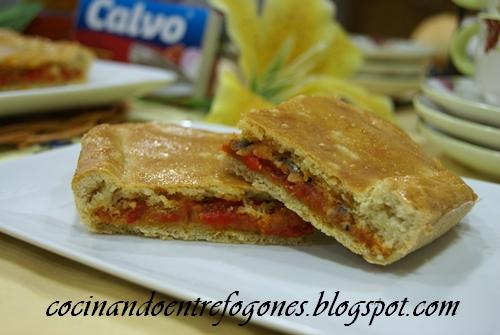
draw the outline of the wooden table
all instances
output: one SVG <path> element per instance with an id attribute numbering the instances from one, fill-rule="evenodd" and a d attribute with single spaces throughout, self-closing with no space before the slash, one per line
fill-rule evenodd
<path id="1" fill-rule="evenodd" d="M 217 328 L 210 325 L 217 319 L 206 316 L 199 317 L 45 317 L 45 311 L 49 304 L 56 300 L 71 300 L 75 301 L 86 300 L 92 295 L 95 299 L 112 301 L 125 300 L 145 301 L 149 298 L 150 290 L 103 273 L 2 234 L 0 234 L 0 314 L 1 333 L 6 334 L 96 334 L 204 334 L 208 332 L 226 334 L 260 334 L 273 332 L 255 325 L 238 326 L 236 321 L 226 317 Z M 442 157 L 437 149 L 429 146 L 416 132 L 416 115 L 411 109 L 398 111 L 398 121 L 403 128 L 432 155 L 438 156 L 448 168 L 464 176 L 491 181 L 496 180 L 470 170 L 449 159 Z M 187 117 L 193 120 L 199 120 L 201 116 L 196 113 L 186 113 L 180 110 L 168 110 L 163 106 L 144 105 L 140 103 L 132 109 L 131 117 L 135 119 L 148 119 L 179 120 Z M 174 298 L 159 295 L 155 298 L 167 301 Z"/>

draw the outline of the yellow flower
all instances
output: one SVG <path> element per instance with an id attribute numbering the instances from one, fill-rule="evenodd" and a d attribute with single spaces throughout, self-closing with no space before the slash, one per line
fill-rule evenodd
<path id="1" fill-rule="evenodd" d="M 236 73 L 228 68 L 222 70 L 213 103 L 207 121 L 235 125 L 242 114 L 253 108 L 265 108 L 299 94 L 312 94 L 335 95 L 390 119 L 392 115 L 392 104 L 387 97 L 370 93 L 358 86 L 343 79 L 355 72 L 363 61 L 360 52 L 349 39 L 343 29 L 333 20 L 334 8 L 331 2 L 326 0 L 265 0 L 259 14 L 258 0 L 211 0 L 212 5 L 225 14 L 229 36 L 239 52 L 238 66 L 240 73 Z"/>
<path id="2" fill-rule="evenodd" d="M 271 103 L 266 101 L 243 86 L 241 82 L 230 68 L 224 67 L 219 75 L 219 84 L 217 88 L 214 100 L 211 107 L 211 111 L 205 120 L 214 123 L 218 123 L 230 125 L 235 125 L 240 118 L 243 111 L 247 111 L 254 108 L 258 109 L 272 107 Z"/>

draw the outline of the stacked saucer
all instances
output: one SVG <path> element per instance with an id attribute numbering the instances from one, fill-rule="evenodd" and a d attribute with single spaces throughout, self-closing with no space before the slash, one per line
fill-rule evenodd
<path id="1" fill-rule="evenodd" d="M 500 177 L 500 106 L 493 105 L 485 102 L 478 90 L 474 81 L 467 77 L 458 76 L 454 77 L 438 77 L 426 79 L 422 85 L 423 94 L 414 98 L 414 105 L 419 117 L 419 129 L 422 135 L 432 144 L 439 148 L 444 154 L 473 169 L 492 176 Z"/>
<path id="2" fill-rule="evenodd" d="M 354 80 L 371 91 L 389 95 L 395 99 L 406 100 L 419 90 L 422 81 L 426 73 L 433 51 L 426 47 L 409 40 L 401 39 L 377 39 L 366 36 L 356 35 L 351 38 L 362 52 L 364 57 L 364 63 L 356 75 Z"/>

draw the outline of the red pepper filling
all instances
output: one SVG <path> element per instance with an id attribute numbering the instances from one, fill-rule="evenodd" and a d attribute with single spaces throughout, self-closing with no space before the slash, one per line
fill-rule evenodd
<path id="1" fill-rule="evenodd" d="M 312 183 L 306 182 L 293 183 L 287 180 L 287 175 L 283 172 L 270 161 L 259 158 L 253 155 L 247 156 L 237 156 L 245 165 L 248 168 L 253 171 L 262 173 L 270 177 L 275 182 L 282 185 L 284 187 L 297 198 L 314 210 L 319 213 L 326 215 L 326 199 L 322 192 L 315 187 Z"/>
<path id="2" fill-rule="evenodd" d="M 163 209 L 157 206 L 150 206 L 143 200 L 133 200 L 134 206 L 126 209 L 113 212 L 102 208 L 97 209 L 95 213 L 103 223 L 136 224 L 167 224 L 172 225 L 188 223 L 196 223 L 206 225 L 218 230 L 237 230 L 257 233 L 270 236 L 293 237 L 299 237 L 313 234 L 313 228 L 294 213 L 277 202 L 270 203 L 270 208 L 262 217 L 254 217 L 239 210 L 245 205 L 241 202 L 218 199 L 213 199 L 208 201 L 198 201 L 183 200 L 175 211 Z"/>
<path id="3" fill-rule="evenodd" d="M 292 182 L 288 180 L 288 174 L 275 165 L 273 161 L 259 157 L 254 154 L 255 151 L 247 149 L 243 150 L 243 156 L 234 149 L 240 146 L 235 140 L 229 144 L 223 146 L 223 150 L 227 153 L 241 161 L 249 170 L 260 173 L 268 177 L 275 183 L 283 187 L 296 198 L 320 215 L 328 217 L 333 224 L 340 225 L 360 242 L 373 249 L 377 249 L 385 255 L 389 255 L 390 251 L 386 250 L 379 242 L 373 232 L 356 226 L 354 220 L 350 214 L 344 201 L 339 197 L 333 196 L 332 192 L 323 189 L 312 180 L 304 181 Z M 247 148 L 251 145 L 246 144 Z"/>
<path id="4" fill-rule="evenodd" d="M 79 79 L 82 75 L 82 70 L 59 67 L 54 68 L 55 65 L 48 64 L 46 65 L 31 69 L 0 69 L 0 86 L 28 86 L 36 84 L 53 84 L 73 81 Z"/>

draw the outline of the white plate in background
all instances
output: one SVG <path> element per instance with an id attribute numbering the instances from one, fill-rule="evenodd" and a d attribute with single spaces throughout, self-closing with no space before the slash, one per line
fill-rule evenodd
<path id="1" fill-rule="evenodd" d="M 488 125 L 500 127 L 500 107 L 486 103 L 481 97 L 480 93 L 472 78 L 461 76 L 453 76 L 451 77 L 437 77 L 427 78 L 422 84 L 422 89 L 426 96 L 430 98 L 435 103 L 445 108 L 448 112 L 465 119 L 476 121 Z"/>
<path id="2" fill-rule="evenodd" d="M 466 120 L 458 118 L 445 112 L 427 98 L 421 95 L 414 98 L 413 103 L 418 115 L 427 123 L 444 132 L 459 138 L 481 145 L 489 147 L 493 149 L 500 150 L 500 128 L 492 127 Z"/>
<path id="3" fill-rule="evenodd" d="M 410 311 L 419 301 L 460 300 L 456 316 L 440 317 L 378 317 L 370 327 L 368 317 L 360 317 L 350 328 L 343 325 L 353 320 L 350 316 L 335 317 L 324 313 L 319 316 L 253 316 L 252 322 L 293 333 L 352 334 L 401 334 L 402 330 L 406 335 L 441 332 L 457 334 L 492 334 L 498 330 L 498 311 L 500 307 L 500 291 L 497 286 L 500 275 L 500 208 L 498 204 L 500 185 L 471 180 L 466 181 L 478 194 L 481 200 L 463 222 L 438 240 L 392 265 L 384 267 L 369 264 L 329 238 L 323 237 L 310 246 L 295 247 L 273 246 L 237 245 L 200 242 L 166 241 L 130 236 L 99 235 L 88 232 L 79 221 L 73 200 L 70 184 L 80 147 L 76 145 L 0 164 L 0 231 L 53 252 L 146 287 L 184 299 L 225 300 L 231 291 L 240 290 L 238 298 L 248 303 L 254 300 L 276 300 L 280 301 L 309 300 L 306 311 L 312 313 L 320 292 L 325 290 L 329 300 L 340 290 L 339 301 L 382 300 L 389 302 L 407 297 L 410 301 L 407 305 Z M 204 126 L 211 130 L 229 131 L 233 129 Z"/>
<path id="4" fill-rule="evenodd" d="M 405 64 L 399 64 L 398 62 L 390 61 L 379 61 L 375 62 L 367 60 L 363 63 L 358 71 L 362 73 L 378 75 L 385 75 L 389 76 L 393 75 L 406 76 L 421 76 L 425 74 L 427 70 L 427 62 L 417 62 Z"/>
<path id="5" fill-rule="evenodd" d="M 384 94 L 397 98 L 410 96 L 419 90 L 422 80 L 422 76 L 397 76 L 366 74 L 359 73 L 352 78 L 354 82 L 375 93 Z"/>
<path id="6" fill-rule="evenodd" d="M 452 137 L 432 128 L 432 127 L 422 122 L 419 121 L 418 128 L 422 136 L 426 138 L 432 143 L 441 149 L 443 153 L 452 158 L 471 168 L 489 175 L 491 176 L 500 177 L 500 151 L 489 149 Z"/>
<path id="7" fill-rule="evenodd" d="M 407 39 L 388 38 L 379 40 L 365 35 L 353 35 L 351 37 L 353 41 L 361 50 L 364 56 L 369 59 L 415 60 L 428 58 L 432 56 L 433 51 L 429 48 L 420 44 Z"/>
<path id="8" fill-rule="evenodd" d="M 175 81 L 176 76 L 172 72 L 157 68 L 134 64 L 97 60 L 91 66 L 87 83 L 81 83 L 29 89 L 4 91 L 0 91 L 0 116 L 13 115 L 46 111 L 61 111 L 68 109 L 105 105 L 120 101 L 135 95 L 139 95 L 162 87 Z"/>

